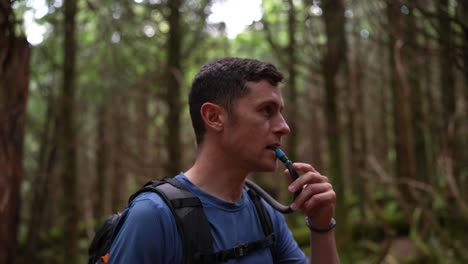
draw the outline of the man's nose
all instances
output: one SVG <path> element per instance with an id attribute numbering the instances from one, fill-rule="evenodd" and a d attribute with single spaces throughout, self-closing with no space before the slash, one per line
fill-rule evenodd
<path id="1" fill-rule="evenodd" d="M 282 115 L 280 115 L 279 121 L 276 127 L 276 128 L 275 132 L 280 134 L 283 135 L 288 135 L 290 133 L 290 129 L 286 121 Z"/>

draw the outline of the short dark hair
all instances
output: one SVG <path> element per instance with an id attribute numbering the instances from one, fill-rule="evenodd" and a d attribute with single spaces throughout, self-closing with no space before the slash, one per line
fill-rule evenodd
<path id="1" fill-rule="evenodd" d="M 205 131 L 205 125 L 200 112 L 201 107 L 204 103 L 209 102 L 217 104 L 225 108 L 228 113 L 232 113 L 233 108 L 236 100 L 248 94 L 249 90 L 246 84 L 248 82 L 256 82 L 264 80 L 268 81 L 271 85 L 276 86 L 283 80 L 283 76 L 273 64 L 253 59 L 233 58 L 221 58 L 203 65 L 193 80 L 189 96 L 189 106 L 192 123 L 195 133 L 197 144 L 202 144 Z"/>

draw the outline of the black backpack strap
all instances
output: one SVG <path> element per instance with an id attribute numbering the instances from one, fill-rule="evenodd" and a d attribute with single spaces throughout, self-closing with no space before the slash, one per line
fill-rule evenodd
<path id="1" fill-rule="evenodd" d="M 266 238 L 272 237 L 270 238 L 274 241 L 269 246 L 272 256 L 274 263 L 278 263 L 278 260 L 275 248 L 275 239 L 272 222 L 270 216 L 267 211 L 263 203 L 262 202 L 260 197 L 253 189 L 249 188 L 247 192 L 254 204 L 264 232 Z"/>
<path id="2" fill-rule="evenodd" d="M 184 256 L 183 255 L 183 263 L 201 263 L 196 260 L 196 255 L 209 255 L 213 254 L 213 243 L 210 226 L 203 209 L 201 201 L 182 184 L 174 178 L 164 178 L 163 180 L 150 182 L 129 198 L 129 203 L 140 194 L 148 191 L 157 193 L 163 198 L 175 217 L 176 223 L 182 239 Z"/>
<path id="3" fill-rule="evenodd" d="M 254 204 L 258 216 L 262 226 L 263 232 L 265 236 L 264 238 L 259 240 L 247 243 L 237 245 L 236 247 L 229 249 L 220 251 L 213 254 L 198 254 L 197 257 L 198 263 L 219 263 L 227 261 L 229 259 L 237 259 L 242 257 L 248 254 L 253 251 L 268 248 L 270 249 L 274 263 L 278 263 L 275 248 L 275 237 L 271 220 L 270 216 L 267 211 L 258 194 L 252 189 L 248 189 L 247 193 Z"/>
<path id="4" fill-rule="evenodd" d="M 268 248 L 274 244 L 275 239 L 273 234 L 270 235 L 260 240 L 255 241 L 247 243 L 240 244 L 233 248 L 225 250 L 220 251 L 213 254 L 197 254 L 196 258 L 199 263 L 221 263 L 226 261 L 230 259 L 237 259 L 241 258 L 254 251 L 263 249 Z"/>

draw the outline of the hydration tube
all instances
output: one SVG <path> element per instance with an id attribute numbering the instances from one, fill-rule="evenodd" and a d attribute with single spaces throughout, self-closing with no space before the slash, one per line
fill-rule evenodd
<path id="1" fill-rule="evenodd" d="M 284 214 L 291 213 L 294 211 L 290 207 L 282 204 L 269 195 L 265 190 L 247 178 L 245 184 L 250 188 L 254 190 L 269 204 L 275 209 Z M 291 175 L 292 181 L 295 181 L 299 177 L 298 173 L 294 169 L 292 163 L 287 157 L 281 149 L 274 147 L 268 147 L 275 152 L 277 158 L 283 162 Z M 302 190 L 297 190 L 293 195 L 293 201 L 295 200 Z"/>

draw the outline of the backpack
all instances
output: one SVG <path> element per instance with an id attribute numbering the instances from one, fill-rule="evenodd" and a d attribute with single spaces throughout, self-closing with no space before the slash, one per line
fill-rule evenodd
<path id="1" fill-rule="evenodd" d="M 248 188 L 247 192 L 250 198 L 254 203 L 265 237 L 259 240 L 239 245 L 233 248 L 217 252 L 213 252 L 213 242 L 208 221 L 204 213 L 201 201 L 182 184 L 178 181 L 172 178 L 163 178 L 165 179 L 148 182 L 140 189 L 129 198 L 128 205 L 140 194 L 144 192 L 154 192 L 160 195 L 170 209 L 175 218 L 178 230 L 181 236 L 183 247 L 183 263 L 219 263 L 227 261 L 229 259 L 238 259 L 254 251 L 269 248 L 275 263 L 276 263 L 276 254 L 274 248 L 275 238 L 270 217 L 259 196 L 252 188 Z M 88 264 L 103 264 L 108 262 L 109 254 L 112 243 L 114 230 L 118 231 L 125 220 L 126 214 L 117 213 L 108 217 L 96 230 L 95 236 L 92 241 L 88 250 Z"/>

